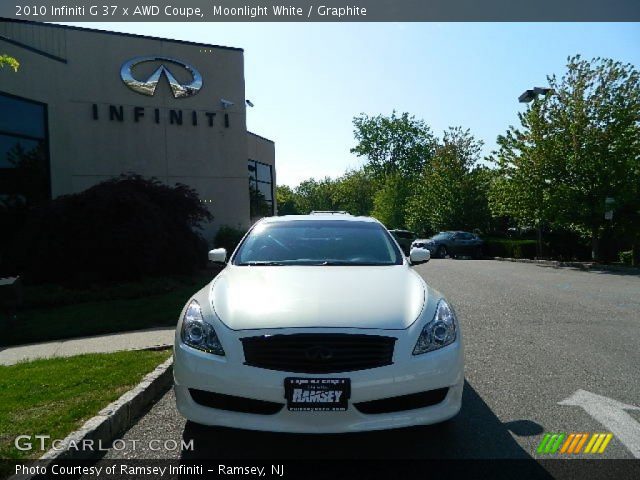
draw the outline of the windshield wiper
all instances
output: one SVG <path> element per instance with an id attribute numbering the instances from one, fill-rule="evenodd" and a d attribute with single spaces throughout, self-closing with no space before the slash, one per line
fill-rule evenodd
<path id="1" fill-rule="evenodd" d="M 247 261 L 249 262 L 244 262 L 239 264 L 239 266 L 281 266 L 285 265 L 285 263 L 280 261 Z"/>
<path id="2" fill-rule="evenodd" d="M 321 262 L 314 265 L 327 266 L 380 266 L 389 265 L 388 263 L 366 262 L 343 261 L 333 260 L 329 260 Z"/>

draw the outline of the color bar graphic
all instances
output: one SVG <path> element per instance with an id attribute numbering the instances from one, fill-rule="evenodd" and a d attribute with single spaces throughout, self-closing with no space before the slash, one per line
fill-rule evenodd
<path id="1" fill-rule="evenodd" d="M 553 454 L 557 453 L 564 454 L 578 454 L 582 452 L 588 454 L 602 454 L 605 450 L 613 437 L 611 433 L 569 433 L 557 432 L 559 433 L 545 433 L 537 449 L 537 454 Z M 583 450 L 585 443 L 587 447 Z"/>

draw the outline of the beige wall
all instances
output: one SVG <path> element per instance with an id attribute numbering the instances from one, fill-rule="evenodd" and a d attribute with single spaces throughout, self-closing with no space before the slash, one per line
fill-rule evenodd
<path id="1" fill-rule="evenodd" d="M 171 41 L 51 27 L 41 25 L 0 22 L 0 51 L 19 58 L 21 66 L 17 74 L 2 73 L 0 91 L 48 104 L 52 191 L 54 196 L 80 191 L 105 179 L 130 171 L 146 176 L 153 176 L 169 184 L 183 182 L 195 188 L 215 216 L 214 221 L 204 232 L 209 241 L 218 226 L 224 224 L 242 228 L 249 225 L 249 207 L 247 153 L 266 163 L 275 164 L 274 143 L 246 132 L 243 52 L 238 49 L 199 46 Z M 120 65 L 134 57 L 151 55 L 175 58 L 194 66 L 202 75 L 204 85 L 196 96 L 174 99 L 165 78 L 161 80 L 153 97 L 142 95 L 127 88 L 120 78 Z M 5 41 L 2 36 L 65 59 L 65 63 Z M 124 122 L 109 120 L 109 105 L 124 108 Z M 142 64 L 133 74 L 144 80 L 158 64 Z M 183 111 L 183 125 L 169 124 L 169 109 Z M 179 81 L 186 81 L 191 77 L 178 66 L 166 64 Z M 145 116 L 136 123 L 133 117 L 133 107 L 144 107 Z M 205 112 L 215 112 L 214 127 L 209 127 Z M 235 102 L 226 110 L 222 109 L 220 98 Z M 193 110 L 198 116 L 198 126 L 190 124 Z M 94 121 L 92 107 L 98 105 L 99 119 Z M 154 111 L 160 109 L 160 124 L 154 122 Z M 229 115 L 230 127 L 225 129 L 224 113 Z"/>

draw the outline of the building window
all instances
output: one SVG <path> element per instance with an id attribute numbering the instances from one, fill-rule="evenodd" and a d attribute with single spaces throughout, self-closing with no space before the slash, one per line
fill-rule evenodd
<path id="1" fill-rule="evenodd" d="M 0 93 L 0 201 L 12 204 L 17 203 L 31 205 L 50 198 L 50 184 L 49 161 L 47 142 L 47 132 L 46 105 L 39 103 Z"/>
<path id="2" fill-rule="evenodd" d="M 248 160 L 250 203 L 250 214 L 251 218 L 270 216 L 274 215 L 273 198 L 273 181 L 272 166 L 264 163 L 253 160 Z"/>

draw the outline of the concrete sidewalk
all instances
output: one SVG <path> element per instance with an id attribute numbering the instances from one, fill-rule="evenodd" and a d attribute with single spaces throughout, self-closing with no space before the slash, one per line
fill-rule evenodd
<path id="1" fill-rule="evenodd" d="M 60 357 L 66 357 L 88 353 L 104 353 L 127 350 L 136 350 L 173 345 L 175 327 L 167 328 L 159 328 L 104 335 L 63 340 L 5 348 L 0 351 L 0 365 L 12 365 L 21 361 L 39 358 Z"/>

